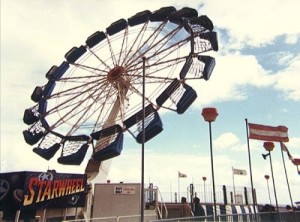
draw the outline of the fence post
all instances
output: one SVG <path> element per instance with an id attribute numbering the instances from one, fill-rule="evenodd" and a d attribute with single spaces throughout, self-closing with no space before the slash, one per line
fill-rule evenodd
<path id="1" fill-rule="evenodd" d="M 245 204 L 248 205 L 248 194 L 247 189 L 248 188 L 244 187 L 244 192 Z"/>
<path id="2" fill-rule="evenodd" d="M 256 191 L 254 187 L 254 198 L 253 202 L 257 205 L 257 202 Z"/>
<path id="3" fill-rule="evenodd" d="M 193 200 L 194 190 L 194 186 L 191 182 L 190 187 L 190 203 L 192 210 L 194 210 L 193 207 Z"/>
<path id="4" fill-rule="evenodd" d="M 223 185 L 223 194 L 224 204 L 227 205 L 227 196 L 226 187 L 227 186 Z"/>
<path id="5" fill-rule="evenodd" d="M 233 192 L 232 191 L 230 192 L 231 204 L 233 204 Z"/>

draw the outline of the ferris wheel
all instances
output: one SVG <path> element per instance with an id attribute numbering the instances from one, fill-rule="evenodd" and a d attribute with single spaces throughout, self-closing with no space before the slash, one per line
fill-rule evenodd
<path id="1" fill-rule="evenodd" d="M 45 85 L 35 87 L 31 97 L 35 105 L 25 110 L 23 120 L 30 127 L 22 132 L 25 140 L 29 145 L 35 146 L 32 151 L 49 161 L 56 153 L 60 153 L 57 160 L 60 164 L 71 165 L 80 165 L 86 156 L 88 149 L 92 149 L 91 156 L 86 167 L 86 172 L 89 179 L 96 177 L 102 162 L 119 155 L 123 148 L 124 131 L 129 132 L 138 143 L 146 142 L 160 133 L 164 129 L 158 112 L 162 109 L 166 109 L 182 115 L 197 98 L 197 93 L 187 82 L 200 79 L 209 80 L 215 65 L 215 59 L 203 53 L 218 50 L 217 34 L 213 30 L 213 22 L 205 15 L 198 15 L 197 10 L 186 7 L 179 10 L 171 6 L 161 8 L 153 12 L 146 10 L 138 13 L 127 19 L 120 19 L 108 26 L 105 31 L 97 31 L 88 37 L 83 45 L 71 48 L 65 55 L 65 60 L 59 65 L 53 65 L 46 74 L 47 81 Z M 145 103 L 143 120 L 141 102 L 143 98 Z M 143 83 L 147 89 L 142 93 Z M 145 125 L 142 129 L 142 119 Z"/>

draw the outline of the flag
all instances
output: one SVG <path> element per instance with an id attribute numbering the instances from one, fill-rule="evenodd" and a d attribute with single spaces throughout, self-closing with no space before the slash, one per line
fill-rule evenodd
<path id="1" fill-rule="evenodd" d="M 288 149 L 285 144 L 281 142 L 280 144 L 281 146 L 282 151 L 287 152 L 287 153 L 289 160 L 293 161 L 294 159 L 290 153 Z"/>
<path id="2" fill-rule="evenodd" d="M 249 136 L 250 139 L 262 140 L 266 141 L 279 142 L 287 142 L 289 141 L 288 134 L 288 128 L 284 126 L 277 126 L 277 127 L 261 125 L 257 124 L 248 123 L 250 135 Z"/>
<path id="3" fill-rule="evenodd" d="M 293 164 L 297 166 L 299 166 L 300 164 L 300 159 L 298 158 L 296 158 L 292 160 Z"/>
<path id="4" fill-rule="evenodd" d="M 292 162 L 297 168 L 298 173 L 300 176 L 300 168 L 299 170 L 300 163 L 300 159 L 298 158 L 294 158 L 292 161 Z"/>
<path id="5" fill-rule="evenodd" d="M 181 178 L 186 178 L 187 176 L 187 175 L 182 173 L 178 171 L 178 177 Z"/>
<path id="6" fill-rule="evenodd" d="M 247 174 L 246 170 L 236 169 L 232 168 L 233 172 L 233 174 L 242 175 L 247 175 Z"/>

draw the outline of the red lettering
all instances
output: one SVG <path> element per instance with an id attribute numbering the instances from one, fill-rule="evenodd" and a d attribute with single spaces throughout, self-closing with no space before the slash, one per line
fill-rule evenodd
<path id="1" fill-rule="evenodd" d="M 37 198 L 36 203 L 40 202 L 41 196 L 43 190 L 43 186 L 45 186 L 47 182 L 48 181 L 39 181 L 38 186 L 39 186 L 39 190 Z"/>
<path id="2" fill-rule="evenodd" d="M 50 199 L 51 195 L 51 181 L 47 181 L 47 183 L 41 199 L 41 201 L 44 201 L 47 196 L 47 199 Z"/>
<path id="3" fill-rule="evenodd" d="M 36 184 L 37 186 L 38 180 L 38 178 L 30 178 L 28 185 L 28 190 L 30 194 L 28 195 L 24 195 L 24 199 L 23 204 L 25 206 L 32 204 L 33 202 L 35 192 L 33 188 Z"/>

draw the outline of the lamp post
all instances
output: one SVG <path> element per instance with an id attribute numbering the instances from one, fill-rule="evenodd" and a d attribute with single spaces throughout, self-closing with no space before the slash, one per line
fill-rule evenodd
<path id="1" fill-rule="evenodd" d="M 206 204 L 206 189 L 205 182 L 207 178 L 206 177 L 202 177 L 202 179 L 204 183 L 204 201 Z"/>
<path id="2" fill-rule="evenodd" d="M 271 156 L 271 152 L 274 148 L 275 146 L 273 142 L 264 142 L 263 146 L 268 153 L 267 155 L 269 156 L 271 171 L 273 184 L 274 192 L 275 199 L 277 212 L 279 213 L 278 203 L 277 198 L 275 184 L 274 176 L 273 171 L 272 160 Z"/>
<path id="3" fill-rule="evenodd" d="M 269 177 L 270 179 L 269 175 L 265 175 L 264 178 L 265 178 L 267 182 L 267 186 L 269 198 L 270 206 L 271 204 L 271 199 L 269 187 Z"/>
<path id="4" fill-rule="evenodd" d="M 217 217 L 216 200 L 215 184 L 214 175 L 214 168 L 213 155 L 212 142 L 212 138 L 211 123 L 215 121 L 218 115 L 217 109 L 215 108 L 209 107 L 207 108 L 203 108 L 202 111 L 201 115 L 202 115 L 205 121 L 209 123 L 209 128 L 210 146 L 211 164 L 212 177 L 213 187 L 213 192 L 214 210 L 214 219 L 215 221 Z"/>
<path id="5" fill-rule="evenodd" d="M 143 84 L 142 91 L 142 129 L 142 142 L 141 161 L 141 194 L 140 205 L 141 217 L 141 222 L 144 222 L 144 182 L 144 174 L 145 156 L 144 152 L 145 148 L 145 68 L 146 58 L 144 57 L 142 58 L 143 66 L 143 76 L 142 80 Z"/>

